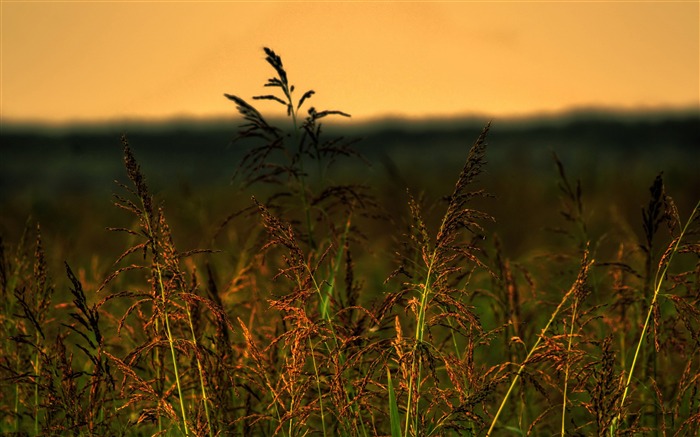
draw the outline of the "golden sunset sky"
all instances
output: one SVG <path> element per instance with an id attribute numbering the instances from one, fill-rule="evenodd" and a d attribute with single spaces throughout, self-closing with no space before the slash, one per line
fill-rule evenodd
<path id="1" fill-rule="evenodd" d="M 224 92 L 247 98 L 269 91 L 262 86 L 273 71 L 264 61 L 263 46 L 269 46 L 279 54 L 299 95 L 310 88 L 318 92 L 310 102 L 319 109 L 338 109 L 351 113 L 356 121 L 385 116 L 429 117 L 481 114 L 514 116 L 592 106 L 623 109 L 694 108 L 700 107 L 700 1 L 606 2 L 319 2 L 1 1 L 1 115 L 3 123 L 37 121 L 51 123 L 103 121 L 117 119 L 164 119 L 172 117 L 234 117 L 235 105 L 223 97 Z M 275 104 L 267 102 L 261 107 L 277 110 Z"/>

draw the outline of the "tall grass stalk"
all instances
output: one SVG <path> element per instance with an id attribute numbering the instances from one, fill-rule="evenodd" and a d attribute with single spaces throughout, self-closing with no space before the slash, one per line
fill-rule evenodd
<path id="1" fill-rule="evenodd" d="M 184 394 L 181 382 L 174 336 L 171 329 L 169 311 L 169 302 L 164 281 L 162 265 L 165 247 L 168 243 L 163 241 L 154 227 L 159 226 L 162 219 L 162 211 L 153 209 L 152 201 L 139 166 L 132 153 L 126 136 L 122 136 L 122 141 L 124 148 L 124 158 L 129 177 L 136 189 L 136 193 L 140 203 L 141 222 L 147 237 L 152 255 L 152 267 L 155 272 L 155 280 L 159 296 L 162 314 L 161 318 L 163 323 L 170 352 L 175 379 L 182 423 L 182 431 L 185 436 L 189 436 L 189 428 L 184 400 Z"/>
<path id="2" fill-rule="evenodd" d="M 158 261 L 156 261 L 155 266 L 160 294 L 163 307 L 163 319 L 166 330 L 165 330 L 173 364 L 173 369 L 176 382 L 177 392 L 180 406 L 183 430 L 185 436 L 189 436 L 189 427 L 187 422 L 186 411 L 184 403 L 184 396 L 180 380 L 180 374 L 178 370 L 177 359 L 177 354 L 175 350 L 175 341 L 170 326 L 170 320 L 168 312 L 168 302 L 163 281 L 162 272 Z"/>
<path id="3" fill-rule="evenodd" d="M 422 345 L 424 333 L 428 298 L 431 292 L 431 285 L 430 281 L 432 277 L 436 254 L 434 251 L 429 262 L 425 281 L 422 285 L 416 329 L 415 342 L 412 351 L 412 357 L 409 377 L 407 406 L 406 417 L 404 428 L 404 435 L 409 436 L 409 425 L 411 422 L 411 413 L 414 408 L 412 404 L 412 397 L 414 390 L 414 385 L 416 386 L 415 391 L 419 395 L 422 370 L 422 361 L 419 355 L 418 348 Z M 418 406 L 417 403 L 415 407 L 416 412 L 413 416 L 414 422 L 414 429 L 417 430 L 418 422 L 418 416 L 417 412 Z M 441 227 L 446 223 L 444 218 Z"/>
<path id="4" fill-rule="evenodd" d="M 671 243 L 662 257 L 657 270 L 654 280 L 654 291 L 640 336 L 630 367 L 627 371 L 627 378 L 620 403 L 620 408 L 610 427 L 610 437 L 616 435 L 619 424 L 623 417 L 624 406 L 637 362 L 649 325 L 657 300 L 672 261 L 675 255 L 679 251 L 683 238 L 688 230 L 690 225 L 694 220 L 700 206 L 699 200 L 694 207 L 687 221 L 679 234 Z"/>
<path id="5" fill-rule="evenodd" d="M 478 266 L 485 267 L 475 255 L 477 249 L 470 243 L 465 243 L 459 239 L 465 233 L 476 233 L 482 230 L 479 220 L 491 219 L 490 216 L 470 208 L 469 202 L 476 197 L 487 196 L 481 191 L 471 191 L 471 184 L 476 181 L 481 172 L 485 162 L 486 138 L 490 128 L 489 122 L 470 149 L 467 159 L 458 177 L 452 193 L 448 198 L 448 203 L 435 237 L 435 242 L 433 248 L 418 204 L 411 196 L 409 200 L 409 207 L 413 216 L 413 236 L 418 242 L 418 251 L 421 255 L 425 268 L 422 281 L 413 285 L 418 292 L 417 314 L 414 340 L 411 352 L 411 362 L 407 385 L 408 389 L 404 430 L 404 435 L 408 436 L 411 424 L 417 436 L 419 416 L 418 411 L 423 369 L 424 337 L 427 323 L 426 318 L 433 299 L 438 296 L 444 301 L 437 306 L 446 314 L 455 314 L 453 306 L 464 312 L 454 316 L 467 318 L 471 324 L 479 324 L 462 303 L 448 298 L 450 294 L 458 291 L 447 280 L 461 270 L 453 264 L 461 262 L 470 262 Z"/>
<path id="6" fill-rule="evenodd" d="M 199 354 L 199 349 L 191 314 L 190 304 L 186 302 L 185 307 L 188 323 L 192 337 L 192 341 L 194 348 L 200 385 L 200 389 L 202 396 L 202 402 L 204 406 L 208 433 L 210 437 L 213 437 L 213 432 L 211 419 L 209 409 L 209 399 L 207 393 L 205 379 L 205 374 Z"/>
<path id="7" fill-rule="evenodd" d="M 537 350 L 545 335 L 548 332 L 551 325 L 556 319 L 559 313 L 563 308 L 568 299 L 584 286 L 588 273 L 589 268 L 593 264 L 593 260 L 588 261 L 588 249 L 584 253 L 579 273 L 575 282 L 563 297 L 557 307 L 551 315 L 548 321 L 541 331 L 535 343 L 529 351 L 525 359 L 519 367 L 498 409 L 491 422 L 491 424 L 486 434 L 487 437 L 491 435 L 497 424 L 499 418 L 506 404 L 511 393 L 518 381 L 529 360 Z"/>
<path id="8" fill-rule="evenodd" d="M 320 376 L 318 366 L 316 362 L 314 347 L 313 343 L 311 338 L 309 338 L 309 345 L 311 353 L 311 357 L 314 371 L 319 402 L 320 413 L 321 417 L 322 429 L 324 437 L 327 435 L 326 426 L 325 411 L 323 403 L 323 395 L 321 389 L 320 380 Z"/>
<path id="9" fill-rule="evenodd" d="M 570 360 L 575 324 L 579 302 L 577 297 L 573 305 L 573 309 L 571 319 L 571 326 L 569 332 L 567 343 L 566 358 L 564 377 L 564 384 L 563 393 L 562 410 L 561 433 L 562 437 L 566 435 L 566 428 L 565 423 L 568 391 L 568 387 L 571 365 Z"/>

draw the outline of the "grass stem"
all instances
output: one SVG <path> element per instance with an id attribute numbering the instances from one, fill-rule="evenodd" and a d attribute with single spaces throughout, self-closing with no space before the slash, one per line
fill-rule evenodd
<path id="1" fill-rule="evenodd" d="M 623 417 L 623 410 L 636 365 L 649 325 L 660 291 L 665 279 L 672 261 L 675 255 L 679 250 L 681 242 L 700 207 L 700 201 L 698 201 L 692 211 L 686 223 L 678 236 L 672 242 L 659 264 L 654 281 L 654 290 L 651 302 L 648 309 L 645 320 L 630 368 L 629 368 L 624 390 L 620 401 L 619 410 L 610 427 L 610 436 L 614 436 Z"/>
<path id="2" fill-rule="evenodd" d="M 578 288 L 582 285 L 581 282 L 592 262 L 587 260 L 587 252 L 585 252 L 581 270 L 577 279 L 567 293 L 565 294 L 555 310 L 551 315 L 548 321 L 541 331 L 535 343 L 529 351 L 525 359 L 520 365 L 496 413 L 486 434 L 486 437 L 490 436 L 494 430 L 501 414 L 514 387 L 519 379 L 529 360 L 538 348 L 543 338 L 571 295 L 575 293 Z"/>

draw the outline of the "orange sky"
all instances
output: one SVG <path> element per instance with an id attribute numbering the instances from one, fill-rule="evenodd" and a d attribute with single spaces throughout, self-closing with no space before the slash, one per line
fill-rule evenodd
<path id="1" fill-rule="evenodd" d="M 3 123 L 18 121 L 68 122 L 128 118 L 201 117 L 235 115 L 235 105 L 223 97 L 224 91 L 246 98 L 268 91 L 261 86 L 271 74 L 261 47 L 270 46 L 281 55 L 291 80 L 301 93 L 311 87 L 318 93 L 311 101 L 318 109 L 342 109 L 361 121 L 375 116 L 451 116 L 461 114 L 519 115 L 585 106 L 637 108 L 700 106 L 700 1 L 679 2 L 413 2 L 391 3 L 367 2 L 139 2 L 53 1 L 41 2 L 0 0 L 2 26 L 1 97 Z"/>

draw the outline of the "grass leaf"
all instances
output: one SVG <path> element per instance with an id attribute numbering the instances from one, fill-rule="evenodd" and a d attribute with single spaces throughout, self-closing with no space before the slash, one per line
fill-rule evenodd
<path id="1" fill-rule="evenodd" d="M 387 368 L 387 382 L 389 402 L 390 417 L 391 433 L 392 437 L 402 437 L 401 426 L 401 421 L 399 415 L 398 407 L 394 389 L 391 377 L 391 372 L 389 368 Z"/>

